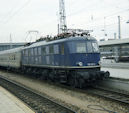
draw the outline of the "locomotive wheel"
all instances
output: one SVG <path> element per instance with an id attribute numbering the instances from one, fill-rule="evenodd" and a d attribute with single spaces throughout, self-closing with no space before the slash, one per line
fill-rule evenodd
<path id="1" fill-rule="evenodd" d="M 75 88 L 78 87 L 78 81 L 74 78 L 70 80 L 70 85 Z"/>
<path id="2" fill-rule="evenodd" d="M 72 79 L 70 80 L 70 84 L 73 88 L 74 87 L 75 81 L 76 80 Z"/>

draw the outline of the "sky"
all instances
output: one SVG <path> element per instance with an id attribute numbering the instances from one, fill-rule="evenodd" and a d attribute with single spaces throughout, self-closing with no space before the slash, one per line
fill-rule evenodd
<path id="1" fill-rule="evenodd" d="M 59 9 L 59 0 L 0 0 L 0 43 L 13 42 L 25 42 L 34 41 L 41 36 L 52 35 L 56 35 L 57 33 L 57 25 L 59 21 L 59 15 L 58 17 Z M 94 31 L 90 34 L 95 37 L 96 37 L 97 40 L 104 39 L 102 38 L 109 39 L 114 38 L 114 33 L 116 33 L 117 38 L 118 36 L 118 16 L 120 16 L 121 20 L 121 37 L 124 38 L 129 38 L 129 24 L 125 23 L 129 20 L 129 0 L 65 0 L 66 15 L 67 25 L 68 28 L 81 29 L 92 30 Z M 29 31 L 38 31 L 38 33 L 36 32 L 32 32 L 28 34 Z M 103 35 L 107 33 L 107 36 Z M 10 35 L 11 33 L 11 37 L 10 39 Z"/>

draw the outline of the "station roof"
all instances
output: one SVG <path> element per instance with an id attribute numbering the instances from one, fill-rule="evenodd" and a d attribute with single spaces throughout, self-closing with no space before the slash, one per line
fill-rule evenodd
<path id="1" fill-rule="evenodd" d="M 105 41 L 100 41 L 98 42 L 99 46 L 103 46 L 114 45 L 118 45 L 125 44 L 129 44 L 129 38 L 124 38 L 126 39 L 118 39 Z"/>
<path id="2" fill-rule="evenodd" d="M 7 50 L 1 51 L 0 50 L 0 55 L 8 53 L 12 53 L 21 51 L 22 50 L 24 46 L 20 47 Z"/>
<path id="3" fill-rule="evenodd" d="M 10 45 L 22 45 L 27 44 L 23 42 L 21 43 L 0 43 L 0 46 L 8 45 L 12 44 Z"/>

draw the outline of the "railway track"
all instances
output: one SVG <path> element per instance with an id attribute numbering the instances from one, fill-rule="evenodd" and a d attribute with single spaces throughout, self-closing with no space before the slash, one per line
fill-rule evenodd
<path id="1" fill-rule="evenodd" d="M 129 94 L 124 93 L 113 90 L 107 88 L 96 86 L 97 87 L 93 87 L 87 90 L 86 92 L 92 94 L 102 97 L 113 100 L 114 101 L 115 101 L 125 104 L 129 106 Z"/>
<path id="2" fill-rule="evenodd" d="M 99 86 L 93 86 L 82 89 L 71 87 L 64 85 L 61 84 L 60 83 L 60 87 L 75 91 L 81 92 L 82 93 L 86 93 L 101 97 L 103 97 L 107 99 L 109 99 L 113 101 L 118 101 L 116 102 L 122 103 L 128 106 L 129 106 L 129 93 L 125 92 L 127 91 L 122 91 L 121 89 L 121 91 L 113 89 L 114 90 L 105 87 Z M 58 86 L 59 88 L 59 85 L 57 85 Z M 54 85 L 56 85 L 55 83 Z"/>
<path id="3" fill-rule="evenodd" d="M 122 103 L 128 106 L 129 106 L 129 93 L 125 92 L 127 91 L 121 91 L 123 90 L 119 91 L 114 89 L 113 90 L 105 87 L 99 86 L 93 86 L 82 89 L 71 87 L 64 85 L 60 84 L 60 86 L 60 87 L 69 89 L 70 90 L 77 91 L 82 93 L 86 93 L 101 97 L 103 97 L 107 99 L 109 99 L 113 101 L 118 101 L 116 102 Z M 58 86 L 59 88 L 59 85 L 57 85 Z"/>
<path id="4" fill-rule="evenodd" d="M 113 89 L 114 90 L 105 87 L 99 86 L 93 86 L 82 89 L 71 87 L 64 85 L 60 84 L 60 86 L 57 84 L 53 84 L 55 85 L 57 85 L 59 87 L 65 88 L 71 90 L 83 93 L 86 93 L 101 97 L 103 97 L 107 99 L 111 99 L 110 100 L 125 104 L 125 105 L 129 106 L 129 93 L 128 93 L 125 91 L 122 92 L 122 90 L 120 91 Z M 54 83 L 50 83 L 52 84 Z"/>
<path id="5" fill-rule="evenodd" d="M 24 102 L 25 103 L 35 112 L 38 113 L 43 113 L 41 112 L 48 113 L 75 113 L 75 111 L 71 110 L 71 109 L 59 104 L 52 100 L 42 95 L 35 92 L 30 89 L 23 86 L 10 80 L 9 80 L 6 78 L 0 76 L 0 85 L 9 91 Z"/>

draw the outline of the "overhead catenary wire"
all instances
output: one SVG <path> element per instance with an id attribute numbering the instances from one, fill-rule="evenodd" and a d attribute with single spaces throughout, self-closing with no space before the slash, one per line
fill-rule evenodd
<path id="1" fill-rule="evenodd" d="M 3 21 L 4 23 L 5 18 L 7 18 L 13 13 L 14 9 L 15 7 L 16 9 L 17 3 L 14 7 L 13 5 L 13 8 L 10 9 L 7 14 L 6 14 L 1 18 L 0 19 L 1 24 Z"/>
<path id="2" fill-rule="evenodd" d="M 16 15 L 23 9 L 31 2 L 31 0 L 27 0 L 24 4 L 13 13 L 11 13 L 3 23 L 4 24 L 8 23 L 12 18 Z"/>
<path id="3" fill-rule="evenodd" d="M 125 10 L 118 11 L 109 15 L 105 15 L 103 18 L 101 17 L 94 19 L 94 17 L 92 17 L 93 19 L 92 20 L 94 21 L 88 21 L 84 22 L 88 24 L 84 24 L 88 26 L 94 22 L 100 21 L 104 20 L 104 17 L 106 19 L 110 17 L 116 16 L 121 13 L 129 11 L 129 9 L 123 9 Z M 110 26 L 111 24 L 109 24 L 105 26 Z M 104 26 L 103 23 L 102 25 L 98 25 L 100 26 Z M 96 24 L 95 28 L 97 26 Z M 114 24 L 113 22 L 112 25 L 113 24 Z M 93 16 L 93 15 L 92 14 L 92 16 Z M 126 20 L 125 19 L 125 21 L 126 21 Z M 115 24 L 116 24 L 117 23 L 115 23 Z"/>
<path id="4" fill-rule="evenodd" d="M 90 27 L 98 28 L 99 27 L 103 27 L 104 25 L 102 24 L 98 25 L 94 25 L 86 24 L 87 25 Z M 107 24 L 106 25 L 107 26 L 117 25 L 119 23 L 117 22 L 113 23 Z M 127 20 L 121 20 L 121 22 L 125 22 Z"/>

